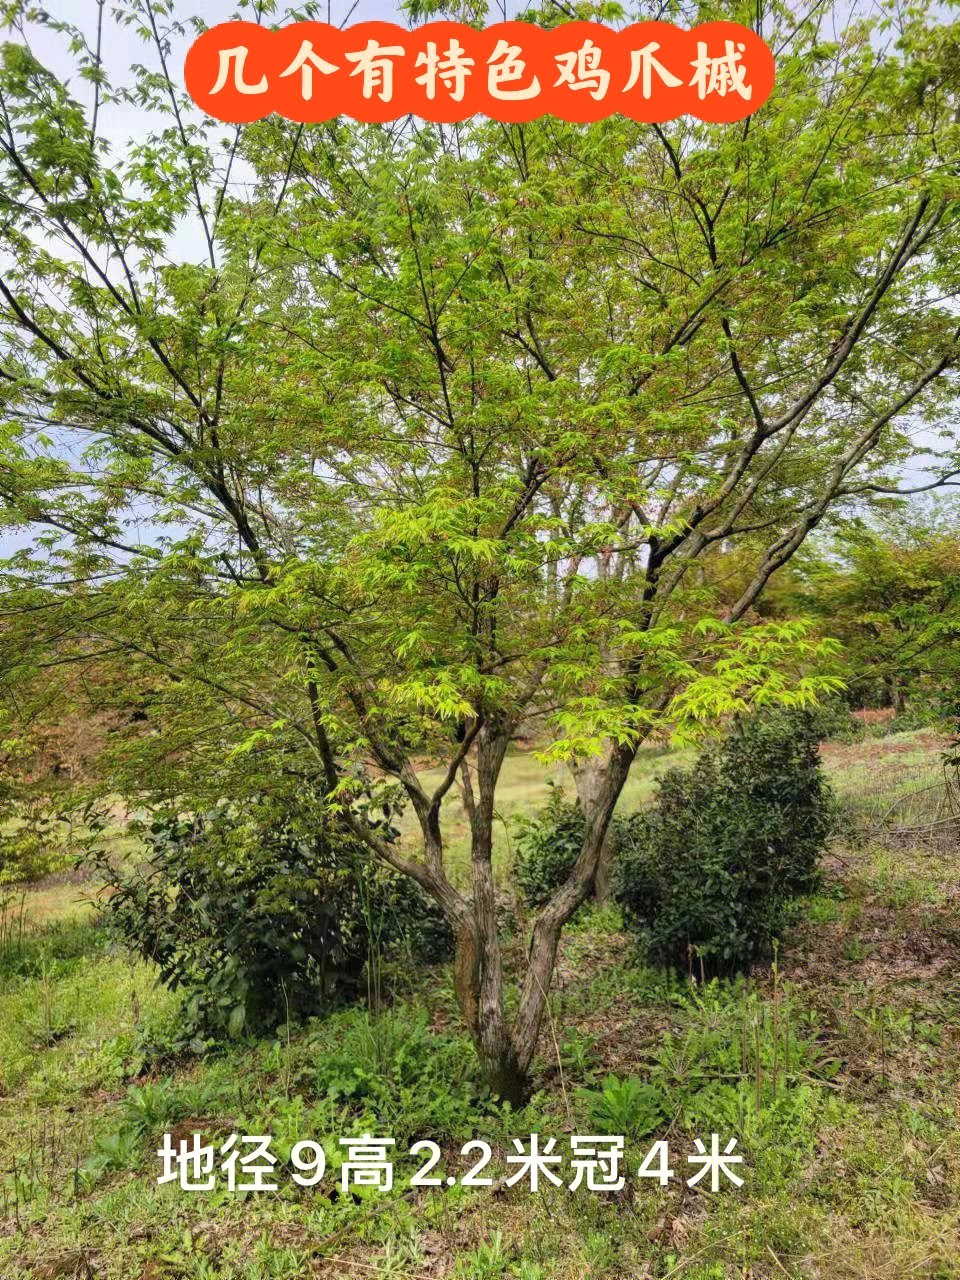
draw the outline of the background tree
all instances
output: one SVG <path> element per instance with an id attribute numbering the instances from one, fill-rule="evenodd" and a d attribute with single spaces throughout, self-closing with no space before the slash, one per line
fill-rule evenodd
<path id="1" fill-rule="evenodd" d="M 960 638 L 960 540 L 950 519 L 941 524 L 917 519 L 905 525 L 901 513 L 875 527 L 855 524 L 838 532 L 824 554 L 804 560 L 786 606 L 820 618 L 822 629 L 844 643 L 846 694 L 856 706 L 885 706 L 902 712 L 911 697 L 946 710 L 954 705 L 958 681 L 957 643 Z"/>
<path id="2" fill-rule="evenodd" d="M 0 382 L 4 435 L 0 482 L 9 524 L 54 530 L 6 562 L 5 671 L 35 679 L 42 663 L 118 662 L 136 687 L 153 688 L 143 711 L 156 731 L 116 750 L 111 784 L 139 794 L 175 790 L 183 801 L 236 784 L 239 760 L 252 777 L 312 768 L 338 818 L 378 856 L 415 879 L 438 901 L 457 932 L 456 988 L 465 1019 L 494 1088 L 516 1095 L 535 1050 L 562 927 L 592 889 L 611 814 L 643 737 L 765 701 L 803 701 L 831 682 L 815 673 L 819 649 L 803 623 L 758 621 L 755 608 L 770 580 L 829 514 L 870 501 L 915 450 L 910 427 L 948 402 L 960 349 L 955 30 L 899 11 L 898 47 L 876 52 L 877 25 L 852 19 L 839 39 L 827 39 L 826 14 L 801 19 L 783 7 L 743 13 L 778 53 L 778 84 L 768 105 L 740 126 L 540 123 L 297 127 L 275 119 L 229 133 L 193 117 L 172 72 L 173 4 L 128 0 L 121 12 L 153 47 L 153 70 L 138 69 L 132 99 L 162 124 L 109 158 L 98 132 L 98 110 L 119 100 L 105 79 L 98 45 L 63 25 L 94 95 L 90 112 L 20 42 L 5 46 L 0 121 Z M 570 876 L 534 920 L 515 1015 L 507 1017 L 494 897 L 492 830 L 498 780 L 510 738 L 520 726 L 539 725 L 549 757 L 599 758 L 582 849 Z M 457 785 L 471 824 L 470 884 L 457 887 L 447 865 L 440 807 Z M 378 814 L 403 798 L 421 831 L 417 847 L 384 838 Z M 195 231 L 198 255 L 170 261 L 183 220 Z M 238 165 L 257 176 L 254 190 L 232 186 Z M 713 16 L 692 6 L 678 21 Z M 956 474 L 945 459 L 933 483 Z"/>

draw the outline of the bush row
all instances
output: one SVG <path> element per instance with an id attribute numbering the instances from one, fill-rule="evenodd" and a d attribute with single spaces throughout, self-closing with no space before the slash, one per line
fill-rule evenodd
<path id="1" fill-rule="evenodd" d="M 452 953 L 452 933 L 436 904 L 413 882 L 372 859 L 349 833 L 318 816 L 323 807 L 309 804 L 292 814 L 256 796 L 242 808 L 226 801 L 201 814 L 158 813 L 144 832 L 146 856 L 141 864 L 117 868 L 103 852 L 98 861 L 108 890 L 105 922 L 125 943 L 158 964 L 163 982 L 184 991 L 192 1031 L 215 1035 L 267 1030 L 289 1019 L 306 1017 L 361 993 L 379 957 L 400 954 L 413 961 L 437 961 Z M 813 888 L 818 859 L 834 820 L 834 803 L 819 763 L 817 747 L 822 727 L 810 714 L 767 711 L 741 719 L 719 744 L 707 745 L 690 768 L 671 770 L 659 780 L 650 806 L 614 821 L 615 885 L 625 919 L 649 961 L 713 976 L 739 971 L 768 956 L 796 896 Z M 582 844 L 585 822 L 581 808 L 556 789 L 538 816 L 519 821 L 516 866 L 518 889 L 531 907 L 543 902 L 568 875 Z"/>

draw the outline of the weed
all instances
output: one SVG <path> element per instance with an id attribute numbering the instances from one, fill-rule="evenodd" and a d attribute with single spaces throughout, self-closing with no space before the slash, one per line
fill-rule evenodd
<path id="1" fill-rule="evenodd" d="M 613 1074 L 605 1079 L 600 1090 L 579 1090 L 578 1096 L 588 1109 L 590 1119 L 597 1132 L 639 1137 L 653 1132 L 666 1114 L 664 1097 L 658 1087 L 634 1078 L 621 1079 Z"/>
<path id="2" fill-rule="evenodd" d="M 463 1280 L 501 1280 L 505 1273 L 509 1260 L 505 1252 L 501 1232 L 496 1231 L 488 1242 L 481 1243 L 475 1251 L 466 1254 L 459 1259 L 454 1274 Z"/>

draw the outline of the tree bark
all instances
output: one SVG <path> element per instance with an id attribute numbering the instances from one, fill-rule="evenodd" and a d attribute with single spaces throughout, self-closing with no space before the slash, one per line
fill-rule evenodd
<path id="1" fill-rule="evenodd" d="M 473 1033 L 485 1078 L 494 1093 L 516 1100 L 521 1076 L 516 1067 L 510 1033 L 503 1011 L 503 976 L 492 865 L 493 826 L 496 787 L 510 738 L 510 724 L 495 721 L 484 725 L 477 738 L 476 763 L 476 797 L 468 805 L 471 827 L 471 865 L 477 946 L 477 963 L 475 971 L 477 1014 Z"/>
<path id="2" fill-rule="evenodd" d="M 534 923 L 518 1010 L 512 1024 L 506 1019 L 503 1006 L 503 973 L 492 865 L 492 841 L 495 789 L 511 734 L 507 723 L 485 725 L 477 737 L 476 762 L 472 768 L 464 760 L 462 792 L 471 828 L 472 907 L 470 924 L 456 918 L 457 944 L 454 971 L 456 991 L 467 1029 L 474 1040 L 484 1079 L 494 1095 L 515 1104 L 524 1101 L 529 1089 L 529 1068 L 535 1052 L 554 971 L 562 927 L 592 890 L 613 811 L 637 748 L 611 746 L 595 773 L 584 844 L 569 878 L 542 909 Z"/>
<path id="3" fill-rule="evenodd" d="M 584 843 L 575 865 L 566 881 L 541 910 L 534 924 L 526 973 L 522 984 L 519 1007 L 512 1031 L 514 1060 L 520 1072 L 527 1073 L 534 1054 L 553 976 L 561 929 L 590 893 L 610 819 L 636 753 L 637 745 L 613 745 L 597 791 L 595 811 L 588 821 Z"/>
<path id="4" fill-rule="evenodd" d="M 469 1033 L 476 1041 L 479 1036 L 479 950 L 475 931 L 467 925 L 461 925 L 456 936 L 454 967 L 454 984 L 456 996 Z"/>
<path id="5" fill-rule="evenodd" d="M 605 772 L 609 768 L 612 752 L 612 743 L 599 755 L 582 759 L 573 766 L 574 779 L 581 807 L 589 823 L 596 813 Z M 608 823 L 601 846 L 594 881 L 594 895 L 598 903 L 606 906 L 613 898 L 613 861 L 615 852 L 610 827 Z"/>

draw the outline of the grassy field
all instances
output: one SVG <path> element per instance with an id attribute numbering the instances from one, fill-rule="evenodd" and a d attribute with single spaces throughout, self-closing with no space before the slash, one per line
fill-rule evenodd
<path id="1" fill-rule="evenodd" d="M 0 955 L 0 1278 L 80 1277 L 84 1280 L 293 1280 L 317 1277 L 482 1280 L 669 1280 L 952 1280 L 960 1275 L 960 965 L 960 850 L 917 829 L 940 818 L 938 739 L 928 731 L 824 746 L 825 761 L 844 804 L 846 828 L 829 853 L 822 892 L 806 902 L 776 966 L 743 982 L 698 984 L 635 964 L 615 913 L 586 909 L 566 934 L 536 1070 L 537 1093 L 523 1111 L 499 1111 L 479 1091 L 472 1050 L 461 1034 L 446 969 L 394 976 L 392 1003 L 380 1013 L 348 1008 L 272 1039 L 170 1057 L 179 1020 L 179 999 L 158 986 L 154 972 L 110 946 L 78 884 L 54 884 L 27 893 L 24 931 Z M 408 1178 L 422 1160 L 405 1154 L 418 1138 L 437 1141 L 443 1173 L 462 1173 L 475 1157 L 460 1154 L 467 1139 L 483 1138 L 494 1151 L 487 1173 L 504 1171 L 512 1140 L 537 1131 L 566 1151 L 569 1134 L 627 1134 L 626 1187 L 611 1193 L 524 1186 L 410 1188 Z M 281 1158 L 300 1137 L 324 1140 L 328 1170 L 316 1189 L 302 1189 L 281 1169 L 275 1193 L 190 1192 L 157 1183 L 157 1145 L 164 1131 L 222 1141 L 230 1134 L 270 1134 Z M 395 1137 L 396 1184 L 390 1192 L 338 1191 L 339 1138 L 366 1132 Z M 695 1138 L 738 1137 L 744 1187 L 687 1187 Z M 509 759 L 497 858 L 508 867 L 510 817 L 541 802 L 547 778 L 528 752 Z M 655 1140 L 668 1140 L 676 1176 L 665 1187 L 635 1171 Z M 626 807 L 638 802 L 671 756 L 650 752 L 631 778 Z M 463 816 L 452 803 L 444 815 L 449 835 L 462 837 Z"/>

